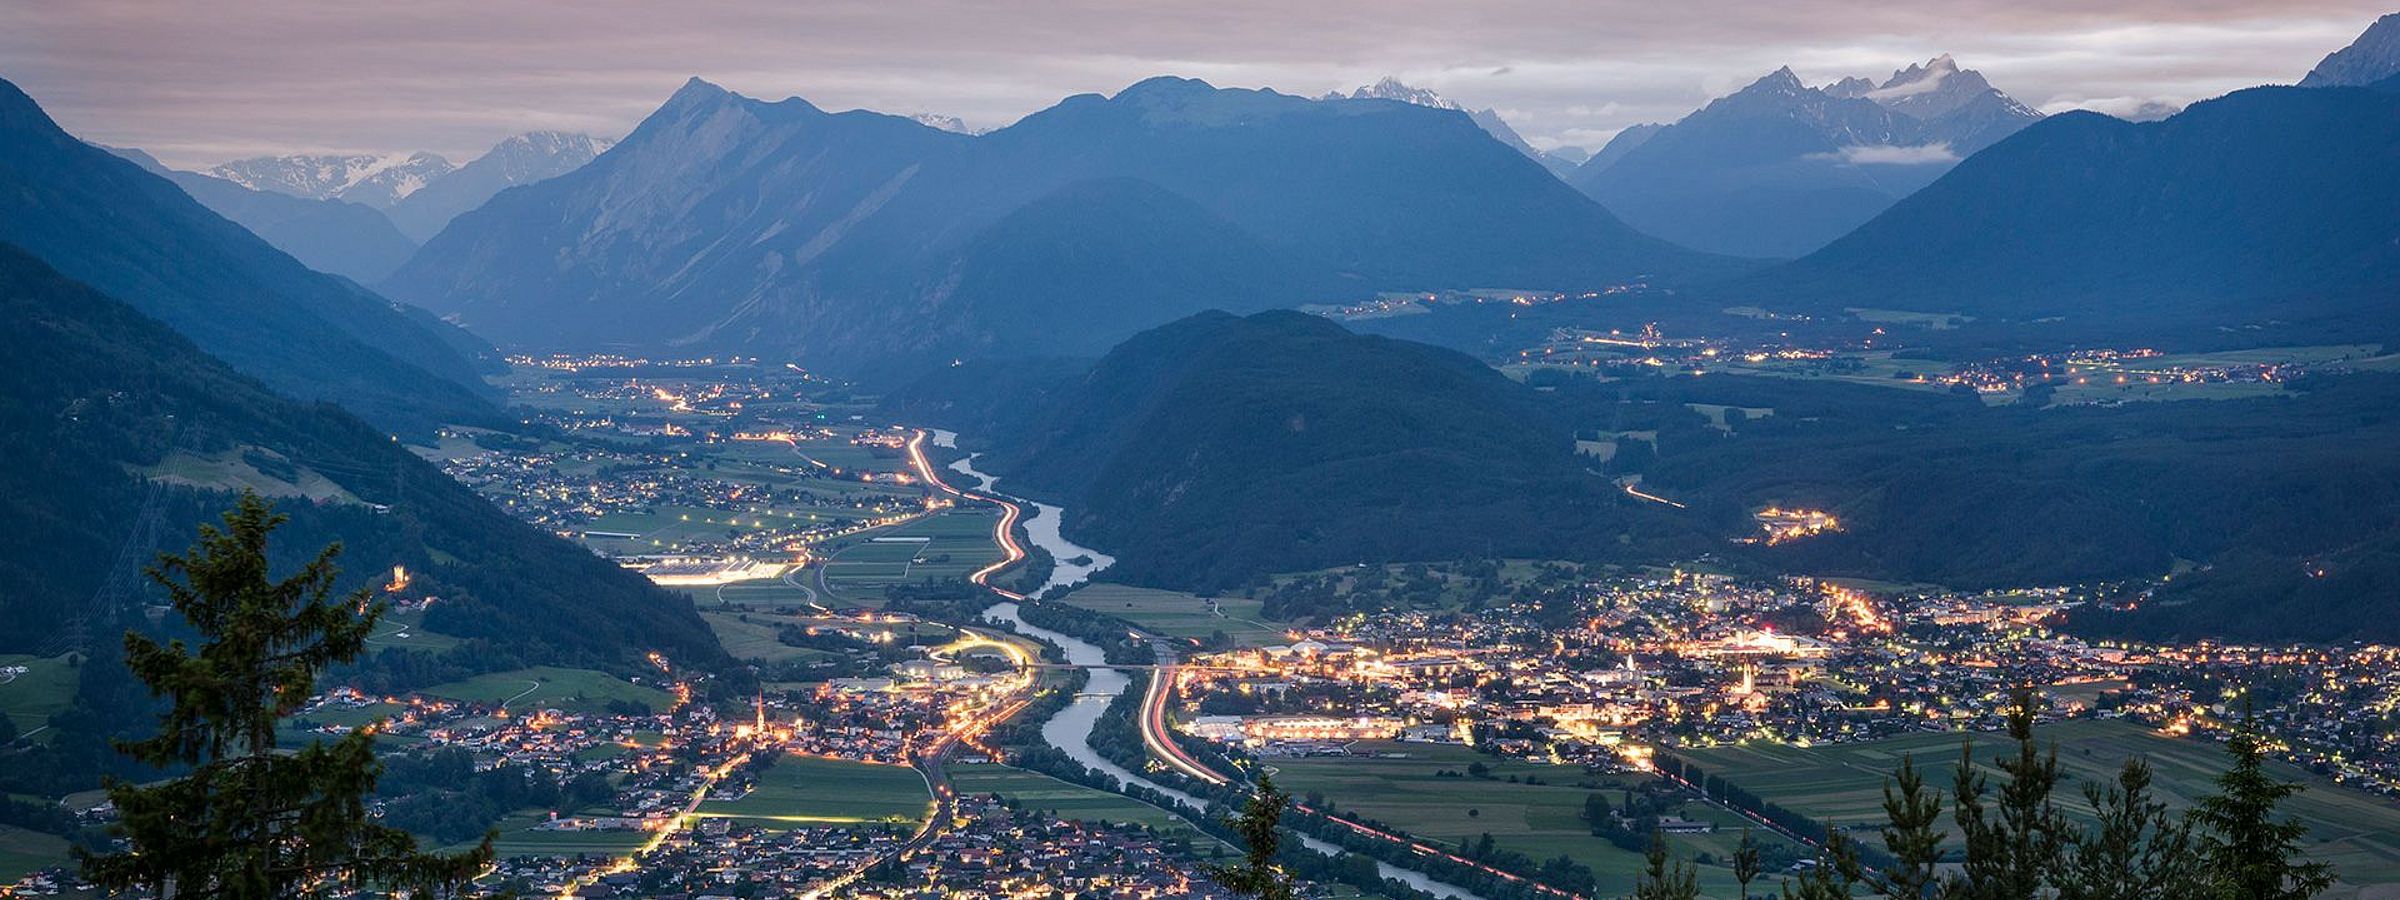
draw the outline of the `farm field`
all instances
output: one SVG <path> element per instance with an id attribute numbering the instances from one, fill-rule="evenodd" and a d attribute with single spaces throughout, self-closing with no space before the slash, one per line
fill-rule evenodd
<path id="1" fill-rule="evenodd" d="M 71 703 L 78 682 L 76 670 L 68 664 L 65 657 L 48 658 L 18 654 L 0 654 L 0 672 L 22 666 L 26 671 L 12 675 L 0 675 L 0 715 L 7 715 L 20 735 L 44 728 L 52 715 L 66 709 Z"/>
<path id="2" fill-rule="evenodd" d="M 1262 620 L 1261 601 L 1244 597 L 1220 597 L 1212 601 L 1186 593 L 1095 582 L 1061 597 L 1060 602 L 1129 621 L 1148 631 L 1171 637 L 1206 638 L 1220 629 L 1238 643 L 1250 646 L 1285 642 L 1284 626 Z"/>
<path id="3" fill-rule="evenodd" d="M 930 811 L 931 800 L 924 779 L 914 768 L 787 754 L 762 773 L 754 790 L 737 800 L 705 802 L 698 811 L 700 816 L 730 818 L 765 827 L 827 823 L 888 822 L 896 824 L 919 824 Z"/>
<path id="4" fill-rule="evenodd" d="M 676 586 L 667 588 L 687 594 L 703 608 L 723 604 L 751 607 L 776 608 L 802 608 L 818 601 L 817 591 L 806 586 L 816 577 L 812 571 L 806 569 L 788 570 L 783 578 L 742 581 L 712 586 Z"/>
<path id="5" fill-rule="evenodd" d="M 500 832 L 493 845 L 499 858 L 536 855 L 623 854 L 637 849 L 652 836 L 650 832 L 634 830 L 599 831 L 558 831 L 534 830 L 534 826 L 548 817 L 547 812 L 522 812 L 509 815 L 494 826 Z M 472 848 L 472 841 L 443 849 L 454 852 Z"/>
<path id="6" fill-rule="evenodd" d="M 572 711 L 599 711 L 612 699 L 644 703 L 654 710 L 664 711 L 672 706 L 673 698 L 660 689 L 634 684 L 594 670 L 558 668 L 545 666 L 483 675 L 422 690 L 425 695 L 469 702 L 502 703 L 513 709 L 556 708 Z"/>
<path id="7" fill-rule="evenodd" d="M 1353 752 L 1385 751 L 1409 754 L 1406 758 L 1311 758 L 1274 761 L 1278 782 L 1298 798 L 1320 793 L 1342 809 L 1454 846 L 1491 834 L 1499 847 L 1543 859 L 1565 854 L 1596 871 L 1602 896 L 1630 894 L 1644 861 L 1639 853 L 1620 849 L 1593 834 L 1580 817 L 1588 795 L 1598 790 L 1615 802 L 1617 793 L 1628 782 L 1617 776 L 1587 776 L 1580 767 L 1496 759 L 1462 746 L 1364 741 L 1351 747 Z M 1672 852 L 1689 859 L 1707 851 L 1721 859 L 1739 837 L 1733 814 L 1696 801 L 1679 813 L 1687 818 L 1716 821 L 1722 826 L 1716 834 L 1668 836 Z M 1698 866 L 1703 890 L 1712 898 L 1734 898 L 1738 888 L 1723 865 Z M 1477 761 L 1491 767 L 1490 779 L 1436 775 L 1441 770 L 1462 771 Z M 1782 842 L 1763 831 L 1758 836 L 1762 842 Z M 1522 783 L 1527 775 L 1544 783 Z"/>
<path id="8" fill-rule="evenodd" d="M 54 866 L 73 866 L 73 861 L 69 851 L 69 844 L 64 838 L 12 826 L 0 825 L 0 883 L 11 883 L 30 873 Z"/>
<path id="9" fill-rule="evenodd" d="M 1207 839 L 1183 819 L 1158 808 L 1118 795 L 1062 781 L 1046 775 L 994 763 L 952 765 L 947 772 L 960 795 L 997 794 L 1020 801 L 1027 808 L 1048 811 L 1062 818 L 1083 821 L 1144 825 L 1167 833 L 1182 833 L 1199 840 Z"/>
<path id="10" fill-rule="evenodd" d="M 1743 745 L 1677 751 L 1702 769 L 1796 812 L 1845 824 L 1880 823 L 1882 778 L 1908 754 L 1913 754 L 1931 784 L 1949 789 L 1965 734 L 1928 734 L 1877 741 L 1805 748 L 1782 745 Z M 2128 755 L 2145 755 L 2155 768 L 2160 798 L 2179 810 L 2215 790 L 2211 781 L 2227 765 L 2223 748 L 2210 743 L 2161 736 L 2139 725 L 2115 720 L 2086 720 L 2044 725 L 2036 736 L 2045 743 L 2055 741 L 2066 777 L 2057 792 L 2060 806 L 2076 817 L 2089 816 L 2081 786 L 2088 781 L 2110 779 Z M 2309 826 L 2312 856 L 2334 863 L 2353 883 L 2400 881 L 2400 804 L 2346 788 L 2280 763 L 2274 767 L 2281 778 L 2306 782 L 2309 789 L 2286 802 L 2284 810 Z M 1990 759 L 2008 746 L 2003 735 L 1982 735 L 1974 740 L 1980 767 L 1990 770 Z"/>
<path id="11" fill-rule="evenodd" d="M 993 514 L 979 507 L 942 512 L 855 538 L 826 559 L 822 578 L 837 600 L 844 604 L 881 601 L 884 589 L 890 585 L 933 580 L 963 579 L 970 573 L 1002 557 L 992 538 Z"/>

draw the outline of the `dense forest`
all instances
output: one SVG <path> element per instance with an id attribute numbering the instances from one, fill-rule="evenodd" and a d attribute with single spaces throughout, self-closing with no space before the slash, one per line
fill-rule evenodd
<path id="1" fill-rule="evenodd" d="M 1353 334 L 1326 320 L 1291 311 L 1241 317 L 1211 312 L 1145 333 L 1116 348 L 1087 373 L 1053 387 L 1034 403 L 1008 398 L 1025 424 L 992 436 L 988 469 L 1007 474 L 1004 489 L 1064 500 L 1070 533 L 1116 554 L 1118 577 L 1171 587 L 1209 589 L 1239 585 L 1260 574 L 1356 563 L 1495 556 L 1613 559 L 1704 552 L 1711 546 L 1698 531 L 1630 500 L 1573 453 L 1570 429 L 1538 393 L 1461 354 L 1420 344 Z"/>

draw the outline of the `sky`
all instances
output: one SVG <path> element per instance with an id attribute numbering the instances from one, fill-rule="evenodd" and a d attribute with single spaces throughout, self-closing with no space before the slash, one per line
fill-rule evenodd
<path id="1" fill-rule="evenodd" d="M 100 143 L 141 148 L 186 169 L 259 154 L 431 150 L 462 164 L 507 135 L 544 128 L 619 137 L 694 74 L 755 98 L 803 97 L 824 108 L 957 115 L 976 128 L 998 128 L 1074 93 L 1111 93 L 1146 76 L 1172 74 L 1307 95 L 1352 88 L 1388 74 L 1477 108 L 1494 107 L 1536 146 L 1598 146 L 1628 124 L 1672 120 L 1785 64 L 1813 85 L 1854 74 L 1878 78 L 1946 51 L 2021 101 L 2047 112 L 2081 107 L 2123 114 L 2150 100 L 2180 105 L 2256 84 L 2293 82 L 2400 0 L 1784 0 L 1768 3 L 1727 0 L 1228 0 L 1178 4 L 1078 0 L 579 0 L 227 0 L 5 0 L 0 3 L 0 74 L 30 94 L 71 132 Z"/>

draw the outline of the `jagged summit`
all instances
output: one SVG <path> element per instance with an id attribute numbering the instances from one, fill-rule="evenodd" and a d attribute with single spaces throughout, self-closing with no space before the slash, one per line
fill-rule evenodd
<path id="1" fill-rule="evenodd" d="M 207 174 L 253 189 L 316 199 L 340 199 L 384 209 L 456 169 L 455 165 L 437 154 L 419 151 L 379 154 L 358 154 L 261 156 L 230 161 L 210 169 Z"/>
<path id="2" fill-rule="evenodd" d="M 1571 182 L 1638 227 L 1677 242 L 1715 252 L 1758 257 L 1797 256 L 1816 249 L 1946 172 L 1949 166 L 2040 118 L 1945 53 L 1895 71 L 1880 83 L 1855 75 L 1812 88 L 1788 66 L 1777 69 L 1660 130 L 1629 129 L 1573 174 Z"/>
<path id="3" fill-rule="evenodd" d="M 2372 84 L 2400 74 L 2400 13 L 2392 13 L 2381 17 L 2367 28 L 2353 43 L 2328 55 L 2298 83 L 2301 87 L 2363 86 Z"/>
<path id="4" fill-rule="evenodd" d="M 1464 107 L 1432 90 L 1411 86 L 1402 82 L 1397 77 L 1386 75 L 1371 85 L 1356 88 L 1348 95 L 1349 99 L 1379 99 L 1394 100 L 1421 106 L 1464 111 Z"/>

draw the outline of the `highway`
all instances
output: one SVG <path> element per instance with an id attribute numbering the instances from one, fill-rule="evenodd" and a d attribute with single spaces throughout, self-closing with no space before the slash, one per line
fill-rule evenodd
<path id="1" fill-rule="evenodd" d="M 924 453 L 923 445 L 929 434 L 923 429 L 916 429 L 907 447 L 911 463 L 925 482 L 945 493 L 961 499 L 995 504 L 1002 509 L 1002 514 L 995 526 L 994 541 L 1005 553 L 1002 559 L 968 575 L 970 581 L 1012 601 L 1026 600 L 1024 595 L 989 584 L 989 578 L 1024 560 L 1027 554 L 1015 538 L 1015 527 L 1022 514 L 1021 506 L 1012 500 L 976 491 L 962 490 L 951 485 L 939 475 Z"/>

